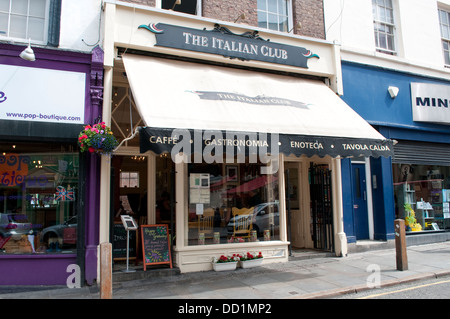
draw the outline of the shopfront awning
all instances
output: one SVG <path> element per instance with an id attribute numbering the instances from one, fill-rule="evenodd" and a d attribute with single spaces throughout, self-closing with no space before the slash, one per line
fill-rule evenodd
<path id="1" fill-rule="evenodd" d="M 233 147 L 251 153 L 261 147 L 267 147 L 272 154 L 276 150 L 285 154 L 331 156 L 392 156 L 393 150 L 392 141 L 386 139 L 372 127 L 322 82 L 281 75 L 188 62 L 125 54 L 122 58 L 135 101 L 141 116 L 147 127 L 140 130 L 141 152 L 152 151 L 156 153 L 169 152 L 175 147 L 180 147 L 182 141 L 191 144 L 194 150 L 208 148 Z"/>

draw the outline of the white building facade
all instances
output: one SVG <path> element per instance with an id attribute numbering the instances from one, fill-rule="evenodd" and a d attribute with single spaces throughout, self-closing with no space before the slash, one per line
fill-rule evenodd
<path id="1" fill-rule="evenodd" d="M 406 219 L 408 242 L 431 242 L 447 239 L 449 224 L 449 215 L 447 194 L 450 163 L 447 154 L 449 139 L 447 97 L 450 93 L 450 75 L 448 50 L 450 1 L 360 0 L 330 1 L 324 0 L 326 39 L 340 44 L 343 75 L 343 99 L 366 120 L 387 138 L 397 141 L 392 159 L 369 160 L 362 158 L 343 161 L 343 183 L 349 185 L 343 199 L 350 203 L 344 209 L 344 226 L 350 244 L 364 239 L 388 241 L 394 239 L 393 222 L 396 218 Z"/>

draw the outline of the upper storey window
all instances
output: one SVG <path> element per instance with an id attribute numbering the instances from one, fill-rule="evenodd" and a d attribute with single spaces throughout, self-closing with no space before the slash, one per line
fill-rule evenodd
<path id="1" fill-rule="evenodd" d="M 257 0 L 258 24 L 259 27 L 277 31 L 285 32 L 289 32 L 289 28 L 291 23 L 292 15 L 291 4 L 291 0 Z"/>
<path id="2" fill-rule="evenodd" d="M 164 9 L 171 10 L 184 13 L 195 15 L 201 15 L 201 0 L 161 0 L 161 8 Z"/>
<path id="3" fill-rule="evenodd" d="M 441 34 L 445 64 L 450 66 L 450 12 L 445 11 L 443 10 L 439 10 L 439 15 Z"/>
<path id="4" fill-rule="evenodd" d="M 377 51 L 390 54 L 396 54 L 395 41 L 395 31 L 394 16 L 392 0 L 372 0 L 373 12 L 374 26 L 375 42 Z"/>
<path id="5" fill-rule="evenodd" d="M 49 8 L 50 0 L 0 0 L 0 39 L 5 37 L 12 40 L 22 41 L 31 39 L 31 41 L 35 43 L 46 44 L 48 39 Z"/>

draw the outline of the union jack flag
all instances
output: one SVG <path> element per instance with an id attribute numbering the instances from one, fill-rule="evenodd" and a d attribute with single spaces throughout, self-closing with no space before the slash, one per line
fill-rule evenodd
<path id="1" fill-rule="evenodd" d="M 56 189 L 56 197 L 55 199 L 60 201 L 64 201 L 68 200 L 71 201 L 75 199 L 74 192 L 73 190 L 67 190 L 62 186 L 58 186 Z"/>

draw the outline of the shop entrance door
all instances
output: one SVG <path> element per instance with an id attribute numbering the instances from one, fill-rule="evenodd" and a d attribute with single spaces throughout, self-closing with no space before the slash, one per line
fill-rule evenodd
<path id="1" fill-rule="evenodd" d="M 304 218 L 301 207 L 300 189 L 301 177 L 301 163 L 297 162 L 286 162 L 285 166 L 286 186 L 285 184 L 286 194 L 286 203 L 288 226 L 288 238 L 291 242 L 291 247 L 300 248 L 305 248 L 304 235 L 304 227 L 305 225 Z"/>
<path id="2" fill-rule="evenodd" d="M 369 239 L 368 213 L 367 202 L 366 181 L 365 164 L 358 164 L 352 163 L 352 174 L 353 196 L 353 207 L 354 225 L 355 235 L 357 240 L 365 239 Z"/>
<path id="3" fill-rule="evenodd" d="M 310 195 L 311 205 L 311 219 L 312 234 L 314 242 L 314 248 L 323 250 L 334 251 L 333 218 L 331 171 L 328 167 L 328 165 L 318 164 L 311 162 L 309 170 Z"/>
<path id="4" fill-rule="evenodd" d="M 129 215 L 140 225 L 147 225 L 147 192 L 148 186 L 147 181 L 148 161 L 147 156 L 129 155 L 114 155 L 111 160 L 111 190 L 110 188 L 111 200 L 110 241 L 112 244 L 113 254 L 113 261 L 123 261 L 127 259 L 127 246 L 128 248 L 128 258 L 131 260 L 142 259 L 139 241 L 138 231 L 130 231 L 129 236 L 124 227 L 121 219 L 121 215 Z M 129 242 L 127 245 L 127 235 Z"/>

